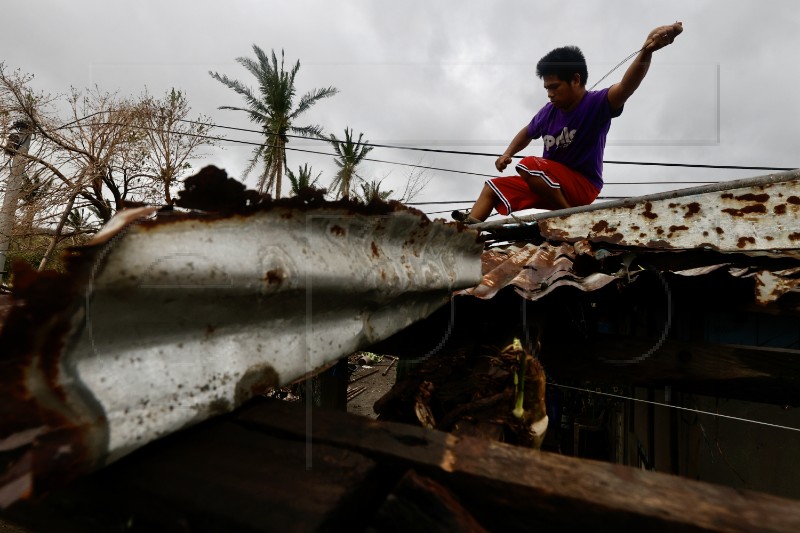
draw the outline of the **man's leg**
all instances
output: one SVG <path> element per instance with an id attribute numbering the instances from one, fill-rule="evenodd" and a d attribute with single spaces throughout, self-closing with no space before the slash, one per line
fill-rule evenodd
<path id="1" fill-rule="evenodd" d="M 554 188 L 547 184 L 541 177 L 527 174 L 522 170 L 518 168 L 518 173 L 526 182 L 533 193 L 544 201 L 548 205 L 547 209 L 553 210 L 564 209 L 571 207 L 562 192 L 560 188 Z"/>
<path id="2" fill-rule="evenodd" d="M 485 221 L 498 201 L 498 198 L 494 191 L 485 183 L 479 196 L 471 210 L 469 216 L 479 221 Z"/>

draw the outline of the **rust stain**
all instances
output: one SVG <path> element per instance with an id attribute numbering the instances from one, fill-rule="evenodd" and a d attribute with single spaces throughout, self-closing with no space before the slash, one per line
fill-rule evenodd
<path id="1" fill-rule="evenodd" d="M 755 238 L 751 237 L 740 237 L 737 243 L 737 247 L 739 248 L 743 248 L 748 244 L 746 243 L 755 244 Z"/>
<path id="2" fill-rule="evenodd" d="M 617 244 L 623 241 L 624 237 L 622 233 L 617 232 L 611 235 L 598 236 L 590 240 L 596 242 L 604 242 L 613 244 Z"/>
<path id="3" fill-rule="evenodd" d="M 789 240 L 793 241 L 800 240 L 800 232 L 795 232 L 789 235 Z"/>
<path id="4" fill-rule="evenodd" d="M 737 200 L 744 201 L 761 202 L 761 203 L 765 202 L 769 199 L 769 195 L 765 193 L 759 194 L 749 193 L 734 197 Z"/>
<path id="5" fill-rule="evenodd" d="M 703 231 L 703 236 L 706 237 L 708 236 L 708 231 Z"/>
<path id="6" fill-rule="evenodd" d="M 565 241 L 569 238 L 569 233 L 563 230 L 551 228 L 548 220 L 544 220 L 539 222 L 539 227 L 542 235 L 547 238 L 552 240 L 559 241 Z"/>
<path id="7" fill-rule="evenodd" d="M 650 202 L 646 202 L 645 205 L 645 209 L 643 213 L 643 216 L 652 220 L 653 219 L 658 218 L 658 215 L 652 212 L 652 203 Z"/>
<path id="8" fill-rule="evenodd" d="M 673 233 L 677 231 L 683 230 L 687 230 L 689 229 L 687 226 L 683 225 L 678 226 L 674 225 L 671 225 L 669 229 L 670 232 Z"/>
<path id="9" fill-rule="evenodd" d="M 19 441 L 3 452 L 4 460 L 0 462 L 0 490 L 6 491 L 5 497 L 13 499 L 40 495 L 47 490 L 87 473 L 96 467 L 99 460 L 95 443 L 102 441 L 108 430 L 104 414 L 93 404 L 88 404 L 68 391 L 63 383 L 72 377 L 64 375 L 62 356 L 76 326 L 75 318 L 85 294 L 85 286 L 97 249 L 68 254 L 65 258 L 66 274 L 51 271 L 37 272 L 23 262 L 14 262 L 13 267 L 15 281 L 6 316 L 0 335 L 2 370 L 0 374 L 0 388 L 3 392 L 2 432 L 0 438 L 8 446 L 15 438 Z M 16 492 L 8 483 L 22 476 L 32 476 L 33 484 L 22 492 Z M 44 381 L 33 387 L 28 376 L 32 370 L 41 375 Z M 59 405 L 70 405 L 69 410 Z"/>
<path id="10" fill-rule="evenodd" d="M 728 213 L 732 216 L 743 216 L 750 213 L 766 213 L 767 209 L 765 205 L 761 204 L 752 205 L 746 206 L 740 209 L 736 209 L 732 208 L 723 209 L 722 212 Z"/>
<path id="11" fill-rule="evenodd" d="M 658 227 L 657 229 L 656 227 L 656 233 L 659 235 L 663 235 L 661 234 L 665 233 L 664 229 L 660 227 Z"/>
<path id="12" fill-rule="evenodd" d="M 787 208 L 786 204 L 779 204 L 774 207 L 773 210 L 775 214 L 782 215 L 786 213 L 787 209 Z"/>
<path id="13" fill-rule="evenodd" d="M 669 241 L 661 239 L 653 239 L 648 242 L 646 246 L 651 248 L 662 249 L 672 249 L 673 245 Z"/>
<path id="14" fill-rule="evenodd" d="M 282 269 L 273 269 L 268 271 L 262 279 L 264 281 L 269 285 L 274 285 L 281 284 L 286 277 L 285 271 L 284 273 Z"/>
<path id="15" fill-rule="evenodd" d="M 333 225 L 330 229 L 331 233 L 337 236 L 344 236 L 346 233 L 345 229 L 338 225 Z"/>
<path id="16" fill-rule="evenodd" d="M 731 193 L 725 193 L 721 195 L 722 200 L 723 199 L 733 199 L 734 197 L 735 196 Z"/>
<path id="17" fill-rule="evenodd" d="M 771 236 L 767 235 L 766 237 L 765 235 L 765 239 L 768 241 L 772 241 L 775 239 Z"/>
<path id="18" fill-rule="evenodd" d="M 372 255 L 377 258 L 378 257 L 380 257 L 380 252 L 379 254 L 378 248 L 375 242 L 373 240 L 371 244 Z"/>
<path id="19" fill-rule="evenodd" d="M 640 230 L 640 226 L 636 225 L 632 225 L 631 228 L 631 230 L 636 231 Z"/>
<path id="20" fill-rule="evenodd" d="M 608 225 L 607 221 L 603 220 L 602 220 L 598 222 L 592 227 L 592 231 L 596 233 L 599 233 L 608 229 Z"/>
<path id="21" fill-rule="evenodd" d="M 795 205 L 800 205 L 800 197 L 796 196 L 789 196 L 791 197 L 787 198 L 787 202 L 792 204 Z"/>
<path id="22" fill-rule="evenodd" d="M 700 211 L 700 204 L 696 202 L 692 202 L 686 206 L 687 211 L 684 216 L 684 218 L 691 218 L 692 216 Z"/>
<path id="23" fill-rule="evenodd" d="M 724 231 L 721 227 L 716 227 L 715 229 L 717 233 L 717 234 L 721 235 L 725 232 Z"/>

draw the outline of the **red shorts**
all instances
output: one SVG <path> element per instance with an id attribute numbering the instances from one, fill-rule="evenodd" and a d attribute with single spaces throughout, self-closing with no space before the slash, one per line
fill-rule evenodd
<path id="1" fill-rule="evenodd" d="M 531 190 L 524 176 L 529 176 L 542 179 L 551 188 L 560 189 L 569 204 L 573 207 L 591 204 L 599 194 L 599 190 L 594 187 L 583 175 L 557 162 L 537 157 L 530 156 L 524 158 L 517 164 L 516 169 L 519 175 L 494 178 L 486 181 L 487 185 L 492 188 L 499 200 L 494 208 L 502 215 L 507 215 L 512 212 L 533 208 L 542 209 L 550 209 L 549 204 L 542 198 Z"/>

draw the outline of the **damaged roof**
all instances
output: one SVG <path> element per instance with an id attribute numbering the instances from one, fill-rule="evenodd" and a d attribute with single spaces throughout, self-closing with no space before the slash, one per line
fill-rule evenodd
<path id="1" fill-rule="evenodd" d="M 538 300 L 560 286 L 571 286 L 587 292 L 597 290 L 618 279 L 633 280 L 641 270 L 630 266 L 637 255 L 646 254 L 655 268 L 681 276 L 703 276 L 715 271 L 723 271 L 734 277 L 754 279 L 754 299 L 761 304 L 772 303 L 787 293 L 800 291 L 800 171 L 783 173 L 534 215 L 529 217 L 484 223 L 474 227 L 495 233 L 495 240 L 531 238 L 534 242 L 495 245 L 483 253 L 483 278 L 480 285 L 460 292 L 482 298 L 492 298 L 502 287 L 511 286 L 525 299 Z"/>
<path id="2" fill-rule="evenodd" d="M 476 232 L 454 223 L 431 222 L 424 214 L 395 203 L 324 202 L 319 194 L 274 202 L 249 191 L 217 169 L 208 167 L 189 180 L 178 204 L 195 212 L 162 211 L 154 219 L 152 207 L 123 211 L 87 246 L 71 250 L 65 274 L 18 269 L 0 340 L 0 450 L 12 457 L 0 467 L 0 507 L 111 462 L 153 440 L 236 407 L 268 387 L 284 385 L 402 329 L 448 302 L 454 290 L 476 285 L 480 278 L 480 256 L 484 246 Z"/>

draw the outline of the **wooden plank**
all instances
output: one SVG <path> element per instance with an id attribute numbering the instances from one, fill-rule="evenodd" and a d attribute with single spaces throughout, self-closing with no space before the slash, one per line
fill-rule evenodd
<path id="1" fill-rule="evenodd" d="M 310 422 L 312 442 L 346 448 L 368 455 L 385 464 L 405 465 L 431 477 L 454 493 L 477 520 L 496 530 L 515 529 L 524 530 L 539 526 L 595 528 L 600 523 L 606 529 L 653 531 L 800 531 L 800 507 L 797 502 L 759 493 L 733 489 L 611 464 L 578 459 L 465 437 L 458 438 L 448 434 L 409 425 L 386 423 L 335 412 L 316 412 L 309 422 L 299 406 L 276 401 L 263 401 L 243 410 L 237 420 L 260 430 L 304 439 Z"/>
<path id="2" fill-rule="evenodd" d="M 452 492 L 434 481 L 418 474 L 412 470 L 408 472 L 377 511 L 368 531 L 395 532 L 400 533 L 412 531 L 440 532 L 444 533 L 453 531 L 481 533 L 487 531 L 461 504 Z"/>
<path id="3" fill-rule="evenodd" d="M 312 531 L 366 526 L 372 514 L 363 512 L 363 505 L 377 507 L 398 477 L 382 479 L 386 473 L 379 472 L 374 461 L 350 450 L 317 443 L 308 448 L 304 441 L 278 438 L 226 421 L 209 423 L 161 441 L 39 502 L 29 502 L 12 509 L 9 518 L 36 531 L 181 531 Z"/>

